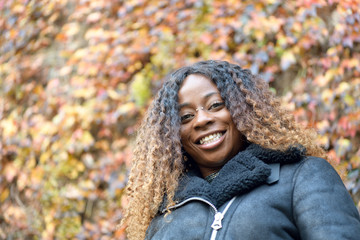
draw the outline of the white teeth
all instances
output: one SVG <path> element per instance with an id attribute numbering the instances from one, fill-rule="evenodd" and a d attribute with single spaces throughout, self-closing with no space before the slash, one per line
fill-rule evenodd
<path id="1" fill-rule="evenodd" d="M 201 145 L 206 144 L 208 144 L 217 140 L 222 136 L 222 133 L 214 133 L 216 134 L 212 134 L 201 139 L 200 138 L 200 143 Z"/>

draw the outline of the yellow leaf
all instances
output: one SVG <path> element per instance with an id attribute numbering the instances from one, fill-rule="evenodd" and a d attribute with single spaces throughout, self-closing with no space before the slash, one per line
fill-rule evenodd
<path id="1" fill-rule="evenodd" d="M 338 69 L 329 69 L 325 74 L 324 76 L 317 76 L 314 81 L 318 86 L 323 87 L 329 83 L 334 77 L 338 72 Z"/>
<path id="2" fill-rule="evenodd" d="M 104 36 L 104 30 L 101 28 L 97 28 L 99 29 L 90 29 L 86 32 L 85 36 L 84 36 L 86 40 L 89 40 L 93 38 L 98 38 L 100 36 Z"/>
<path id="3" fill-rule="evenodd" d="M 81 199 L 82 197 L 82 191 L 81 193 L 80 189 L 73 185 L 69 185 L 65 187 L 64 196 L 65 198 L 72 199 Z"/>
<path id="4" fill-rule="evenodd" d="M 82 48 L 84 49 L 79 49 L 74 53 L 73 57 L 75 60 L 79 60 L 86 56 L 88 53 L 87 49 L 86 49 Z"/>
<path id="5" fill-rule="evenodd" d="M 79 24 L 75 22 L 71 22 L 73 23 L 69 23 L 65 25 L 63 30 L 66 34 L 66 35 L 70 37 L 75 35 L 79 32 L 80 28 Z"/>
<path id="6" fill-rule="evenodd" d="M 354 97 L 348 94 L 346 94 L 344 98 L 344 102 L 348 105 L 350 106 L 354 106 L 355 104 L 355 99 L 353 98 Z"/>
<path id="7" fill-rule="evenodd" d="M 74 116 L 67 116 L 63 122 L 63 125 L 65 129 L 69 129 L 69 128 L 73 127 L 74 123 L 75 125 L 76 120 Z"/>
<path id="8" fill-rule="evenodd" d="M 9 190 L 10 189 L 6 188 L 2 190 L 0 194 L 0 202 L 4 202 L 7 198 L 9 195 Z"/>
<path id="9" fill-rule="evenodd" d="M 9 138 L 13 136 L 17 133 L 18 129 L 14 120 L 10 119 L 5 119 L 0 122 L 0 127 L 4 128 L 3 129 L 3 133 L 2 134 L 4 138 Z"/>
<path id="10" fill-rule="evenodd" d="M 57 128 L 56 125 L 55 125 L 51 122 L 45 122 L 41 124 L 40 133 L 41 134 L 48 135 L 52 135 L 56 133 L 57 132 Z"/>
<path id="11" fill-rule="evenodd" d="M 2 64 L 0 64 L 0 74 L 3 74 L 11 72 L 12 68 L 9 64 L 10 63 L 6 63 L 6 62 Z"/>
<path id="12" fill-rule="evenodd" d="M 327 71 L 325 75 L 325 82 L 327 83 L 332 80 L 337 73 L 337 69 L 331 69 Z"/>
<path id="13" fill-rule="evenodd" d="M 327 55 L 330 56 L 335 56 L 337 54 L 337 50 L 336 47 L 331 47 L 333 48 L 329 48 L 327 51 Z"/>
<path id="14" fill-rule="evenodd" d="M 25 166 L 27 169 L 31 169 L 35 167 L 36 163 L 36 160 L 34 156 L 32 155 L 31 155 Z"/>
<path id="15" fill-rule="evenodd" d="M 138 106 L 143 106 L 151 96 L 151 93 L 150 88 L 151 82 L 149 78 L 143 74 L 142 73 L 138 73 L 135 77 L 135 78 L 131 85 L 131 92 Z"/>
<path id="16" fill-rule="evenodd" d="M 18 177 L 17 180 L 17 185 L 19 190 L 22 191 L 28 183 L 28 177 L 25 173 L 21 172 Z"/>
<path id="17" fill-rule="evenodd" d="M 336 94 L 341 94 L 347 91 L 351 88 L 349 84 L 350 83 L 345 82 L 341 82 L 337 88 L 336 90 Z"/>
<path id="18" fill-rule="evenodd" d="M 106 140 L 100 140 L 95 143 L 95 147 L 98 149 L 100 149 L 104 151 L 109 151 L 109 142 Z"/>
<path id="19" fill-rule="evenodd" d="M 72 66 L 65 66 L 61 68 L 59 73 L 61 77 L 62 76 L 65 76 L 71 73 L 72 70 Z"/>
<path id="20" fill-rule="evenodd" d="M 24 221 L 26 218 L 26 214 L 23 208 L 19 206 L 15 206 L 13 205 L 5 209 L 4 213 L 3 211 L 3 216 L 5 220 L 5 222 L 12 223 L 18 223 Z"/>
<path id="21" fill-rule="evenodd" d="M 44 93 L 44 90 L 42 86 L 38 85 L 33 89 L 33 93 L 38 94 L 36 95 L 40 95 Z"/>
<path id="22" fill-rule="evenodd" d="M 277 43 L 280 47 L 285 47 L 287 44 L 287 40 L 286 36 L 282 35 L 281 34 L 278 38 Z"/>
<path id="23" fill-rule="evenodd" d="M 125 115 L 129 113 L 130 112 L 135 109 L 135 104 L 131 102 L 130 102 L 123 104 L 118 107 L 117 111 L 119 114 L 120 115 Z"/>
<path id="24" fill-rule="evenodd" d="M 85 166 L 82 162 L 78 161 L 77 160 L 76 168 L 79 172 L 83 172 L 85 170 Z"/>
<path id="25" fill-rule="evenodd" d="M 357 168 L 359 168 L 360 166 L 360 156 L 356 155 L 352 157 L 351 156 L 350 162 L 355 170 L 356 167 Z"/>
<path id="26" fill-rule="evenodd" d="M 40 155 L 40 163 L 46 163 L 51 156 L 51 153 L 48 151 L 44 152 Z"/>
<path id="27" fill-rule="evenodd" d="M 91 13 L 87 18 L 87 22 L 92 23 L 99 21 L 101 17 L 101 13 L 99 12 L 93 12 L 95 13 Z"/>
<path id="28" fill-rule="evenodd" d="M 357 67 L 359 64 L 359 59 L 355 58 L 352 58 L 349 62 L 349 63 L 348 67 L 351 68 Z"/>
<path id="29" fill-rule="evenodd" d="M 322 132 L 323 132 L 327 131 L 330 127 L 330 124 L 328 120 L 323 120 L 316 123 L 316 125 L 317 129 Z"/>
<path id="30" fill-rule="evenodd" d="M 93 77 L 97 76 L 97 75 L 99 71 L 99 69 L 95 66 L 90 66 L 89 68 L 88 66 L 87 72 L 88 76 L 92 76 Z"/>
<path id="31" fill-rule="evenodd" d="M 46 224 L 46 230 L 47 231 L 43 232 L 43 235 L 44 239 L 52 239 L 53 237 L 52 238 L 54 231 L 55 233 L 55 229 L 56 225 L 54 221 L 53 220 L 47 223 Z"/>
<path id="32" fill-rule="evenodd" d="M 30 177 L 31 185 L 35 185 L 35 186 L 40 184 L 43 180 L 44 173 L 44 169 L 40 167 L 37 167 L 31 171 Z"/>
<path id="33" fill-rule="evenodd" d="M 351 150 L 352 145 L 350 140 L 345 138 L 344 138 L 337 140 L 337 141 L 335 145 L 335 149 L 337 156 L 343 157 L 341 156 L 343 156 L 348 152 Z"/>
<path id="34" fill-rule="evenodd" d="M 79 140 L 84 147 L 89 147 L 94 144 L 94 139 L 90 132 L 88 131 L 84 131 L 80 139 Z"/>
<path id="35" fill-rule="evenodd" d="M 255 34 L 253 35 L 257 38 L 255 39 L 263 39 L 265 35 L 265 33 L 263 29 L 259 30 L 261 29 L 255 29 L 253 34 Z"/>
<path id="36" fill-rule="evenodd" d="M 119 94 L 115 91 L 112 89 L 108 89 L 110 90 L 107 90 L 108 95 L 111 99 L 115 100 L 119 100 L 121 98 Z"/>
<path id="37" fill-rule="evenodd" d="M 292 51 L 288 50 L 290 51 L 285 51 L 282 56 L 281 59 L 281 63 L 280 63 L 282 71 L 283 70 L 287 70 L 292 64 L 296 63 L 296 59 L 295 56 Z"/>
<path id="38" fill-rule="evenodd" d="M 329 89 L 326 89 L 322 92 L 321 97 L 322 101 L 327 104 L 328 104 L 328 105 L 332 103 L 334 94 L 333 95 L 333 91 Z"/>
<path id="39" fill-rule="evenodd" d="M 89 180 L 83 180 L 85 181 L 81 181 L 79 185 L 81 189 L 86 190 L 95 190 L 96 188 L 96 187 L 93 181 Z"/>
<path id="40" fill-rule="evenodd" d="M 96 92 L 96 89 L 94 87 L 91 87 L 87 88 L 82 88 L 74 91 L 74 96 L 78 98 L 83 98 L 88 99 L 92 97 L 93 97 Z"/>
<path id="41" fill-rule="evenodd" d="M 41 145 L 41 151 L 47 151 L 45 150 L 49 147 L 51 139 L 48 137 L 44 137 L 42 142 Z"/>
<path id="42" fill-rule="evenodd" d="M 73 76 L 71 79 L 71 85 L 76 86 L 82 86 L 86 85 L 87 80 L 86 79 L 84 76 Z"/>
<path id="43" fill-rule="evenodd" d="M 19 14 L 20 13 L 24 12 L 25 8 L 25 6 L 19 3 L 15 5 L 14 5 L 12 9 L 12 12 L 15 13 Z"/>
<path id="44" fill-rule="evenodd" d="M 318 140 L 318 143 L 322 146 L 328 147 L 329 145 L 329 137 L 327 136 L 319 136 L 317 140 Z"/>

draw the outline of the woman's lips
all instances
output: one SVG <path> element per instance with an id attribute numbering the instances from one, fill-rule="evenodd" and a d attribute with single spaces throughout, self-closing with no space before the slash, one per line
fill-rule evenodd
<path id="1" fill-rule="evenodd" d="M 213 149 L 217 147 L 224 141 L 225 135 L 227 133 L 222 133 L 221 137 L 215 140 L 216 141 L 211 141 L 210 143 L 198 144 L 197 143 L 198 148 L 202 149 L 207 150 Z"/>

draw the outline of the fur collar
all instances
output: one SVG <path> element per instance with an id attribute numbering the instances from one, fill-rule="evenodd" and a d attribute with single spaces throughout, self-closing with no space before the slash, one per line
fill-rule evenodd
<path id="1" fill-rule="evenodd" d="M 277 151 L 263 148 L 255 144 L 251 144 L 243 151 L 239 152 L 236 156 L 223 166 L 218 175 L 211 183 L 209 183 L 201 177 L 200 171 L 196 168 L 190 169 L 180 180 L 178 190 L 175 195 L 176 203 L 192 197 L 201 197 L 211 202 L 217 207 L 219 207 L 234 196 L 243 194 L 265 183 L 271 173 L 271 169 L 268 164 L 276 163 L 285 164 L 297 162 L 301 160 L 305 156 L 306 152 L 305 148 L 301 146 L 295 146 L 290 148 L 284 152 Z"/>

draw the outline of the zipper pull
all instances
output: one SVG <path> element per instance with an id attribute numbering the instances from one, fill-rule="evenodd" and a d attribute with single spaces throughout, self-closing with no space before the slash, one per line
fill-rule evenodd
<path id="1" fill-rule="evenodd" d="M 223 215 L 221 212 L 217 212 L 214 217 L 214 220 L 211 226 L 214 230 L 218 230 L 218 229 L 222 228 L 222 224 L 221 222 L 224 216 Z"/>

